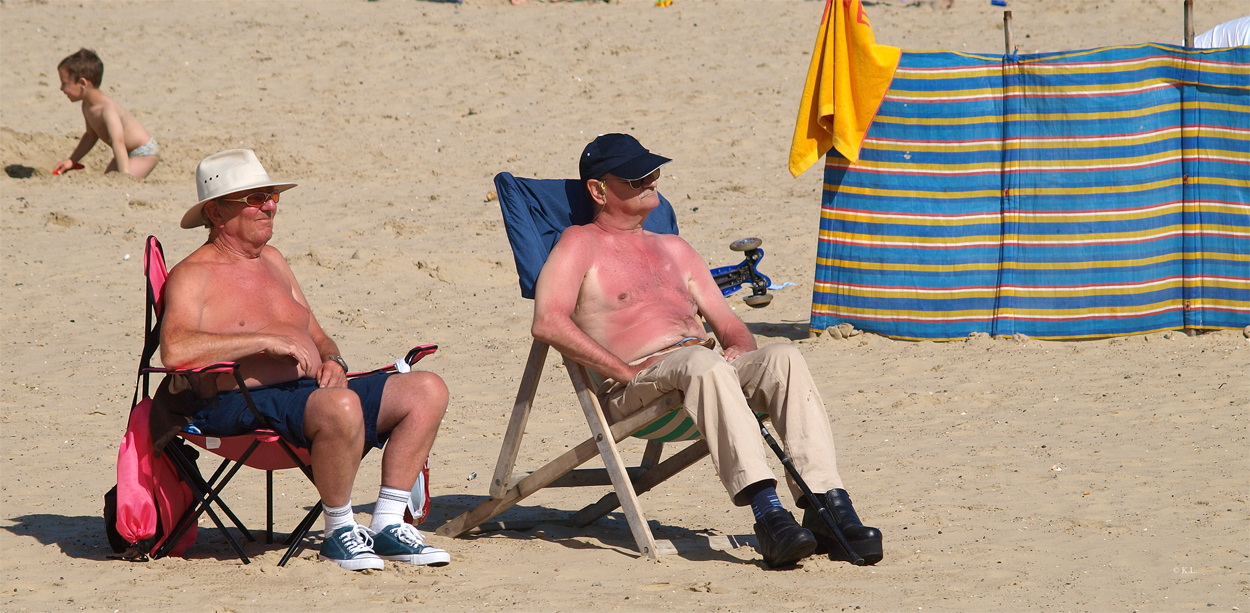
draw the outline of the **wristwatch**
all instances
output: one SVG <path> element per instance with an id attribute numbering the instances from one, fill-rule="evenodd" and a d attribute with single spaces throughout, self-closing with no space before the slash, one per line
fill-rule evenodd
<path id="1" fill-rule="evenodd" d="M 331 355 L 326 357 L 324 361 L 331 361 L 335 362 L 340 365 L 343 369 L 345 374 L 349 371 L 348 365 L 342 357 L 338 355 Z"/>

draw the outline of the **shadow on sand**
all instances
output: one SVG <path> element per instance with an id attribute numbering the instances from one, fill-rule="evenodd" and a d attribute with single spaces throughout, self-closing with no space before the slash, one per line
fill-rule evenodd
<path id="1" fill-rule="evenodd" d="M 625 514 L 619 511 L 611 513 L 586 527 L 574 527 L 569 520 L 572 512 L 540 506 L 516 505 L 483 525 L 494 525 L 495 530 L 469 533 L 460 538 L 470 540 L 488 538 L 505 538 L 521 540 L 541 539 L 573 549 L 595 549 L 616 552 L 623 556 L 639 557 Z M 666 539 L 680 545 L 676 556 L 693 561 L 715 560 L 737 564 L 758 565 L 758 560 L 743 560 L 724 551 L 689 544 L 706 542 L 714 533 L 661 524 L 653 520 L 647 522 L 655 539 Z M 448 495 L 433 497 L 430 516 L 422 526 L 423 530 L 432 531 L 451 519 L 487 500 L 487 496 Z M 747 537 L 729 537 L 741 546 L 753 542 L 753 536 Z"/>

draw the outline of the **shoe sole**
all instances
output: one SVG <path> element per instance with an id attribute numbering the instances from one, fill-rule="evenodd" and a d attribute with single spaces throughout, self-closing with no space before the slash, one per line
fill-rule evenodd
<path id="1" fill-rule="evenodd" d="M 344 569 L 355 571 L 370 570 L 383 570 L 386 563 L 379 557 L 344 559 L 335 559 L 319 554 L 319 560 L 335 562 Z"/>
<path id="2" fill-rule="evenodd" d="M 448 565 L 450 561 L 450 556 L 448 552 L 442 551 L 436 553 L 414 554 L 384 555 L 379 555 L 384 560 L 388 560 L 422 566 L 439 567 Z"/>

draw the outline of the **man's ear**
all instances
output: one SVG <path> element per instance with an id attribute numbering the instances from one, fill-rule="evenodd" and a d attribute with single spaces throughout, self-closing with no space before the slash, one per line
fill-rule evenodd
<path id="1" fill-rule="evenodd" d="M 604 182 L 598 179 L 591 179 L 586 182 L 587 190 L 591 197 L 598 206 L 602 207 L 606 205 L 606 195 Z"/>
<path id="2" fill-rule="evenodd" d="M 210 200 L 203 205 L 202 214 L 210 228 L 215 227 L 220 223 L 224 221 L 224 217 L 221 212 L 218 200 Z"/>

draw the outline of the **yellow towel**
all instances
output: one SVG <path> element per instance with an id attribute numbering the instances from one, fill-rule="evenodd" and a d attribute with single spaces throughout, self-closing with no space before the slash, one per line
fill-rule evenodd
<path id="1" fill-rule="evenodd" d="M 812 57 L 797 118 L 789 160 L 789 170 L 796 178 L 832 148 L 852 162 L 858 161 L 861 144 L 891 82 L 901 56 L 900 48 L 877 44 L 860 0 L 828 0 Z"/>

